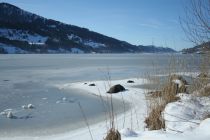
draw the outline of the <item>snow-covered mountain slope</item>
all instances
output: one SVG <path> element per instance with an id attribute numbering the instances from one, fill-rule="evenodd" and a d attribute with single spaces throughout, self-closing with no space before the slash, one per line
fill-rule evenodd
<path id="1" fill-rule="evenodd" d="M 89 40 L 90 41 L 86 41 L 85 40 L 84 45 L 89 46 L 93 48 L 97 48 L 106 47 L 106 45 L 105 44 L 99 43 Z"/>
<path id="2" fill-rule="evenodd" d="M 146 46 L 141 46 L 141 47 L 127 43 L 127 42 L 119 40 L 91 31 L 87 29 L 72 25 L 65 24 L 54 20 L 45 18 L 35 14 L 28 12 L 8 3 L 0 3 L 0 43 L 13 46 L 21 49 L 31 53 L 64 53 L 74 53 L 76 47 L 78 53 L 82 52 L 83 53 L 126 53 L 149 52 L 155 52 L 153 51 L 147 51 L 151 49 Z M 174 52 L 174 50 L 169 50 L 164 48 L 159 52 Z M 5 52 L 10 53 L 4 50 Z"/>
<path id="3" fill-rule="evenodd" d="M 24 53 L 28 53 L 28 52 L 14 46 L 4 44 L 0 43 L 0 53 L 6 53 L 13 54 L 17 54 L 22 53 L 20 54 Z"/>
<path id="4" fill-rule="evenodd" d="M 2 37 L 6 38 L 10 40 L 16 40 L 25 41 L 29 43 L 29 44 L 33 44 L 44 45 L 46 41 L 49 38 L 47 37 L 46 37 L 39 35 L 35 33 L 36 34 L 31 34 L 29 31 L 25 30 L 7 29 L 9 28 L 0 28 L 0 37 Z"/>
<path id="5" fill-rule="evenodd" d="M 183 48 L 182 53 L 186 54 L 189 53 L 193 53 L 202 54 L 209 53 L 210 51 L 210 41 L 204 43 L 191 48 L 184 49 Z"/>

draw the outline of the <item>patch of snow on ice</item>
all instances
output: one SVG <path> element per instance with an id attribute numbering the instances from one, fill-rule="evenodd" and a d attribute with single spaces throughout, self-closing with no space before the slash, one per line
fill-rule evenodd
<path id="1" fill-rule="evenodd" d="M 34 105 L 30 104 L 29 103 L 27 107 L 29 108 L 27 109 L 33 109 L 34 107 Z"/>
<path id="2" fill-rule="evenodd" d="M 7 118 L 13 118 L 14 116 L 12 112 L 10 110 L 7 114 Z"/>
<path id="3" fill-rule="evenodd" d="M 29 108 L 25 105 L 23 105 L 22 107 L 23 109 L 27 109 Z"/>
<path id="4" fill-rule="evenodd" d="M 63 101 L 67 101 L 67 98 L 65 97 L 62 98 Z"/>
<path id="5" fill-rule="evenodd" d="M 34 109 L 35 106 L 31 104 L 27 104 L 29 105 L 23 105 L 22 108 L 25 109 Z"/>

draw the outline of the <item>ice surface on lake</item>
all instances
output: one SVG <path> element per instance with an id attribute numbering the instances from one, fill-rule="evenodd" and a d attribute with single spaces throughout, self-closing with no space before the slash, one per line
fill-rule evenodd
<path id="1" fill-rule="evenodd" d="M 24 55 L 0 55 L 0 105 L 0 112 L 5 112 L 5 109 L 12 109 L 11 111 L 14 117 L 12 119 L 8 119 L 5 115 L 0 115 L 0 135 L 2 135 L 9 131 L 15 134 L 24 132 L 33 135 L 39 135 L 66 131 L 85 126 L 84 119 L 81 113 L 81 110 L 78 105 L 79 102 L 85 111 L 86 116 L 89 120 L 91 124 L 104 119 L 104 108 L 100 101 L 96 96 L 84 95 L 84 91 L 76 90 L 68 90 L 56 88 L 55 84 L 62 84 L 86 81 L 99 80 L 107 80 L 107 76 L 110 75 L 112 79 L 120 79 L 143 76 L 147 73 L 153 70 L 153 63 L 157 64 L 157 70 L 160 70 L 163 74 L 167 67 L 169 62 L 168 58 L 171 56 L 166 54 L 162 55 L 136 54 L 82 54 L 77 55 L 67 54 L 57 54 L 43 55 L 39 54 L 33 55 L 26 54 Z M 121 111 L 123 110 L 121 102 L 117 100 L 115 102 L 115 109 Z M 189 59 L 189 63 L 194 62 L 190 56 L 186 55 L 180 55 L 176 57 L 185 57 Z M 34 107 L 33 109 L 25 109 L 31 103 Z M 196 70 L 196 67 L 192 65 L 192 70 Z M 24 104 L 26 107 L 22 108 Z"/>

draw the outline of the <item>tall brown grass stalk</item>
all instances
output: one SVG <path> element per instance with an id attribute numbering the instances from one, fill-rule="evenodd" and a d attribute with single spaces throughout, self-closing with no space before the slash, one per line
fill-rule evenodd
<path id="1" fill-rule="evenodd" d="M 153 84 L 157 86 L 153 89 L 155 90 L 149 93 L 151 93 L 150 95 L 146 94 L 147 104 L 147 115 L 145 119 L 146 127 L 147 128 L 150 130 L 154 130 L 165 129 L 165 121 L 162 115 L 162 113 L 164 110 L 166 105 L 171 102 L 177 101 L 179 98 L 176 96 L 178 92 L 182 91 L 186 91 L 186 87 L 179 88 L 178 85 L 173 82 L 174 78 L 176 78 L 182 80 L 180 77 L 173 74 L 174 73 L 177 71 L 180 71 L 177 69 L 184 65 L 179 64 L 181 61 L 172 55 L 171 54 L 171 58 L 169 61 L 167 68 L 166 67 L 167 72 L 164 73 L 168 74 L 166 81 L 165 81 L 163 85 L 163 80 L 161 80 L 161 77 L 157 76 L 152 76 L 148 75 L 148 77 L 149 81 L 153 83 Z M 153 73 L 157 75 L 159 74 L 156 68 L 154 66 L 154 71 Z"/>
<path id="2" fill-rule="evenodd" d="M 77 102 L 83 117 L 87 127 L 88 127 L 89 135 L 90 133 L 91 140 L 93 140 L 93 136 L 91 131 L 90 128 L 87 118 L 83 109 L 79 101 Z"/>

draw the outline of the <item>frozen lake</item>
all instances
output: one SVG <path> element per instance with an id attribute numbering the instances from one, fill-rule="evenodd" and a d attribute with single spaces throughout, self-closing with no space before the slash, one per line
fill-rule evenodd
<path id="1" fill-rule="evenodd" d="M 181 64 L 176 72 L 186 72 L 190 70 L 191 72 L 198 71 L 199 55 L 194 56 L 190 55 L 183 55 L 179 54 L 173 55 L 173 59 L 170 54 L 80 54 L 76 55 L 70 54 L 24 54 L 16 55 L 0 55 L 0 113 L 6 109 L 11 109 L 15 116 L 15 119 L 9 119 L 2 115 L 0 115 L 0 135 L 19 135 L 23 134 L 38 135 L 46 135 L 71 130 L 85 126 L 81 111 L 77 103 L 80 102 L 90 123 L 94 123 L 104 119 L 104 111 L 106 110 L 102 105 L 98 97 L 92 96 L 86 96 L 82 93 L 85 91 L 71 90 L 61 90 L 54 85 L 61 84 L 97 80 L 106 80 L 109 76 L 113 79 L 121 79 L 137 77 L 142 77 L 151 72 L 158 72 L 158 74 L 165 74 L 172 62 L 175 63 L 183 63 L 180 61 L 184 60 L 184 66 Z M 118 113 L 123 112 L 122 101 L 114 100 L 115 108 Z M 20 106 L 30 104 L 30 103 L 34 105 L 35 109 L 22 109 Z M 126 109 L 130 108 L 128 104 L 126 104 Z"/>

